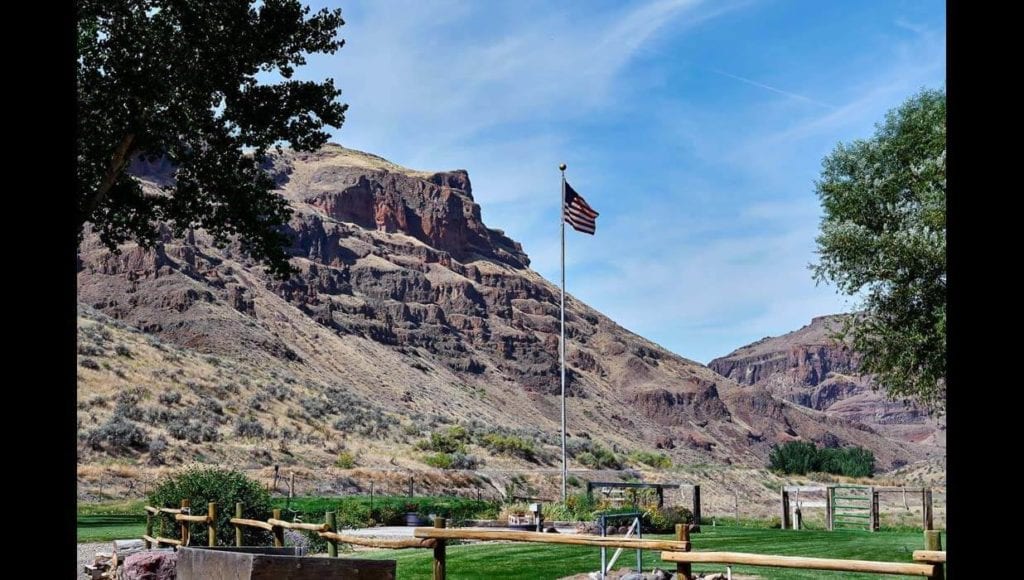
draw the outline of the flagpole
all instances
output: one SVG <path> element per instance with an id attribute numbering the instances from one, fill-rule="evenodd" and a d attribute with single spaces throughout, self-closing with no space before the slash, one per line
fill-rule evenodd
<path id="1" fill-rule="evenodd" d="M 562 457 L 562 478 L 561 493 L 562 501 L 566 502 L 567 496 L 566 423 L 565 378 L 565 194 L 566 186 L 565 174 L 566 164 L 562 163 L 559 167 L 561 174 L 561 198 L 560 202 L 561 222 L 561 285 L 560 308 L 560 346 L 561 388 L 561 435 Z"/>

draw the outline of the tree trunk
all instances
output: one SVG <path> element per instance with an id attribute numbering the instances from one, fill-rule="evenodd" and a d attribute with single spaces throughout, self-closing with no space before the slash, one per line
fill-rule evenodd
<path id="1" fill-rule="evenodd" d="M 105 198 L 123 170 L 130 156 L 135 138 L 135 133 L 127 133 L 113 153 L 109 167 L 100 185 L 94 193 L 87 198 L 79 218 L 78 228 L 80 229 Z"/>

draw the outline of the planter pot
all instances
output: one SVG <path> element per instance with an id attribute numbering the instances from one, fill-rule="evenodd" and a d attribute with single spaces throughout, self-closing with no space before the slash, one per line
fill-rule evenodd
<path id="1" fill-rule="evenodd" d="M 405 518 L 406 526 L 413 527 L 419 526 L 423 526 L 427 524 L 427 522 L 421 518 L 417 513 L 411 512 L 405 514 Z"/>

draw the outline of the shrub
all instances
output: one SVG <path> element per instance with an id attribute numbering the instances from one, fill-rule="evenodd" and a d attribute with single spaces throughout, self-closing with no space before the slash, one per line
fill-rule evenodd
<path id="1" fill-rule="evenodd" d="M 441 432 L 433 432 L 428 440 L 422 440 L 416 444 L 417 449 L 434 451 L 440 453 L 448 454 L 465 451 L 465 444 L 469 439 L 469 435 L 465 428 L 457 425 L 449 428 Z"/>
<path id="2" fill-rule="evenodd" d="M 92 345 L 84 344 L 79 344 L 77 348 L 77 354 L 85 356 L 103 356 L 105 353 L 103 349 Z"/>
<path id="3" fill-rule="evenodd" d="M 174 405 L 180 402 L 182 397 L 180 393 L 175 391 L 168 392 L 164 392 L 160 393 L 158 397 L 158 401 L 162 404 L 167 405 Z"/>
<path id="4" fill-rule="evenodd" d="M 88 358 L 83 358 L 78 364 L 84 368 L 92 370 L 100 370 L 100 366 L 95 360 Z"/>
<path id="5" fill-rule="evenodd" d="M 159 436 L 149 443 L 149 457 L 148 462 L 150 465 L 157 466 L 164 464 L 164 453 L 168 447 L 167 441 L 163 436 Z"/>
<path id="6" fill-rule="evenodd" d="M 661 468 L 666 469 L 672 467 L 672 461 L 665 453 L 655 453 L 644 451 L 638 451 L 630 454 L 629 459 L 637 463 L 641 463 L 656 468 Z"/>
<path id="7" fill-rule="evenodd" d="M 126 345 L 122 344 L 118 344 L 115 348 L 115 352 L 117 355 L 130 358 L 132 354 L 130 350 Z"/>
<path id="8" fill-rule="evenodd" d="M 104 450 L 104 443 L 108 452 L 119 452 L 131 449 L 143 450 L 147 448 L 147 439 L 145 431 L 133 423 L 115 414 L 105 424 L 90 431 L 86 438 L 86 443 L 95 450 Z"/>
<path id="9" fill-rule="evenodd" d="M 482 446 L 495 453 L 518 457 L 530 461 L 535 461 L 535 449 L 532 442 L 516 436 L 508 435 L 501 435 L 492 433 L 484 436 L 481 441 Z"/>
<path id="10" fill-rule="evenodd" d="M 142 420 L 143 415 L 143 411 L 139 403 L 141 402 L 143 390 L 139 388 L 135 388 L 119 392 L 115 398 L 115 404 L 114 415 L 121 416 L 134 421 Z"/>
<path id="11" fill-rule="evenodd" d="M 580 494 L 569 495 L 565 502 L 549 503 L 543 504 L 542 508 L 545 520 L 576 521 L 588 521 L 593 519 L 594 512 L 598 507 L 597 500 L 592 496 L 585 493 L 578 493 Z"/>
<path id="12" fill-rule="evenodd" d="M 680 523 L 694 523 L 692 511 L 687 508 L 679 506 L 674 507 L 650 507 L 645 511 L 645 515 L 643 519 L 644 531 L 649 531 L 655 533 L 668 533 L 674 531 L 675 524 Z"/>
<path id="13" fill-rule="evenodd" d="M 442 469 L 447 469 L 451 468 L 453 461 L 452 453 L 440 452 L 425 457 L 424 462 L 431 466 Z"/>
<path id="14" fill-rule="evenodd" d="M 248 437 L 261 438 L 265 436 L 266 432 L 261 423 L 252 417 L 246 418 L 239 417 L 236 421 L 236 423 L 234 431 L 236 436 L 243 437 Z"/>
<path id="15" fill-rule="evenodd" d="M 180 440 L 186 440 L 192 443 L 196 443 L 217 441 L 219 437 L 216 424 L 206 421 L 195 419 L 190 419 L 183 417 L 176 417 L 167 426 L 168 433 L 174 438 Z"/>
<path id="16" fill-rule="evenodd" d="M 592 451 L 580 453 L 576 458 L 580 463 L 593 469 L 622 469 L 622 464 L 621 460 L 615 453 L 595 444 Z"/>
<path id="17" fill-rule="evenodd" d="M 335 466 L 344 469 L 350 469 L 356 466 L 356 461 L 354 455 L 350 452 L 346 451 L 342 451 L 335 462 Z"/>
<path id="18" fill-rule="evenodd" d="M 194 467 L 164 479 L 149 496 L 150 506 L 179 508 L 181 499 L 189 499 L 194 513 L 205 513 L 208 502 L 217 502 L 216 545 L 235 545 L 235 527 L 228 522 L 234 515 L 236 502 L 243 503 L 243 518 L 263 520 L 270 516 L 271 506 L 269 494 L 262 485 L 237 471 L 227 469 L 207 467 Z M 272 537 L 268 531 L 243 526 L 243 545 L 254 546 L 271 545 Z M 193 524 L 191 530 L 193 537 L 202 537 L 205 545 L 206 525 Z M 165 529 L 176 529 L 177 525 L 168 514 L 161 514 L 165 519 Z"/>

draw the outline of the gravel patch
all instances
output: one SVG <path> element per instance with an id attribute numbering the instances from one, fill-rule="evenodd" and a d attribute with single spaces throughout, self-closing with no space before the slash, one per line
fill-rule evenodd
<path id="1" fill-rule="evenodd" d="M 102 551 L 111 552 L 113 548 L 113 542 L 101 542 L 97 543 L 81 543 L 77 544 L 77 558 L 76 579 L 86 578 L 83 570 L 85 565 L 91 563 L 96 553 Z"/>

